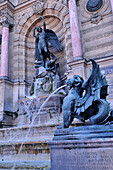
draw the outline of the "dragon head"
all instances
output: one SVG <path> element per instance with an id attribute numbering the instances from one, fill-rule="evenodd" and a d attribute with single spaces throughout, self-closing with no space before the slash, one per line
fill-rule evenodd
<path id="1" fill-rule="evenodd" d="M 73 78 L 68 79 L 66 82 L 67 85 L 69 85 L 69 89 L 73 88 L 74 87 L 80 87 L 83 83 L 84 81 L 82 77 L 78 75 L 74 75 Z"/>

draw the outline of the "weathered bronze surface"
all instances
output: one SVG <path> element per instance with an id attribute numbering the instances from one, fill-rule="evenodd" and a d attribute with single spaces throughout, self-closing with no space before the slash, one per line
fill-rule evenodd
<path id="1" fill-rule="evenodd" d="M 85 122 L 85 120 L 90 119 L 90 122 L 93 124 L 100 124 L 104 123 L 109 120 L 112 116 L 112 112 L 111 112 L 109 103 L 106 101 L 107 91 L 107 87 L 108 87 L 105 76 L 101 73 L 99 66 L 95 61 L 91 59 L 90 61 L 91 61 L 93 66 L 89 76 L 87 80 L 84 81 L 83 78 L 78 75 L 74 75 L 73 78 L 68 79 L 66 83 L 70 88 L 71 89 L 66 97 L 64 98 L 63 103 L 63 114 L 64 112 L 63 121 L 63 125 L 60 127 L 58 128 L 68 128 L 69 126 L 72 122 L 75 117 L 81 121 Z"/>
<path id="2" fill-rule="evenodd" d="M 34 27 L 33 32 L 33 36 L 36 38 L 35 43 L 35 60 L 37 60 L 37 64 L 39 61 L 39 66 L 41 61 L 41 65 L 47 68 L 48 69 L 52 69 L 50 70 L 54 69 L 55 71 L 55 67 L 53 67 L 54 64 L 50 64 L 52 59 L 53 61 L 54 59 L 54 63 L 55 63 L 56 60 L 54 55 L 49 51 L 48 45 L 49 41 L 51 44 L 56 50 L 61 51 L 63 50 L 62 46 L 56 34 L 53 30 L 47 29 L 46 28 L 46 24 L 44 19 L 41 15 L 41 17 L 43 21 L 43 30 L 41 26 L 37 27 Z M 35 30 L 37 30 L 37 34 L 36 35 Z M 49 60 L 49 64 L 48 62 Z"/>

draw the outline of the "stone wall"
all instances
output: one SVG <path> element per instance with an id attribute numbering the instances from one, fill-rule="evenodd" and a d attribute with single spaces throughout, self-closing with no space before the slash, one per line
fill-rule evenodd
<path id="1" fill-rule="evenodd" d="M 84 0 L 84 1 L 80 3 L 80 10 L 81 18 L 80 16 L 81 24 L 81 32 L 83 49 L 83 53 L 85 58 L 99 58 L 111 55 L 113 54 L 113 17 L 111 9 L 111 5 L 109 0 L 103 0 L 103 4 L 101 8 L 98 10 L 94 12 L 89 12 L 86 8 L 87 0 Z"/>
<path id="2" fill-rule="evenodd" d="M 33 79 L 34 69 L 33 62 L 34 64 L 34 57 L 35 47 L 34 45 L 35 39 L 33 36 L 33 27 L 38 26 L 43 23 L 42 22 L 40 18 L 40 14 L 37 13 L 37 6 L 36 2 L 33 4 L 29 4 L 28 8 L 25 10 L 24 6 L 23 8 L 24 10 L 16 13 L 14 18 L 15 22 L 14 31 L 14 40 L 13 44 L 14 54 L 14 63 L 15 63 L 13 75 L 12 74 L 13 79 L 17 79 L 30 81 Z M 67 58 L 70 58 L 67 56 L 72 56 L 71 49 L 68 47 L 71 47 L 71 36 L 69 22 L 69 18 L 68 9 L 66 5 L 60 4 L 60 2 L 48 1 L 46 4 L 45 10 L 43 14 L 45 20 L 48 25 L 46 26 L 49 28 L 56 32 L 56 33 L 62 44 L 64 48 L 64 50 L 62 53 L 58 53 L 55 49 L 50 49 L 53 51 L 57 58 L 60 65 L 59 71 L 61 76 L 63 76 L 66 70 L 66 62 Z"/>

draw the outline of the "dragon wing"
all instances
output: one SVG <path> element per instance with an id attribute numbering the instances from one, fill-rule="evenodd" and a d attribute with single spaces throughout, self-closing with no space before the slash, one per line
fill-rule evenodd
<path id="1" fill-rule="evenodd" d="M 63 48 L 55 32 L 49 29 L 46 29 L 46 40 L 51 43 L 52 46 L 59 51 L 62 51 L 63 49 Z"/>
<path id="2" fill-rule="evenodd" d="M 99 66 L 94 60 L 90 59 L 90 60 L 92 63 L 92 71 L 91 69 L 90 74 L 86 81 L 84 81 L 83 85 L 82 83 L 82 87 L 85 91 L 85 95 L 79 99 L 80 100 L 75 101 L 75 111 L 79 116 L 82 113 L 92 105 L 92 103 L 98 99 L 103 98 L 101 97 L 105 98 L 107 95 L 107 85 L 108 87 L 104 74 L 103 76 L 100 70 Z M 104 89 L 104 95 L 102 95 L 102 89 Z"/>

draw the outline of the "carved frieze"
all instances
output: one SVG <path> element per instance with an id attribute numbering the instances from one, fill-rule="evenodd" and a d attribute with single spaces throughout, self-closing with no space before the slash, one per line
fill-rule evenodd
<path id="1" fill-rule="evenodd" d="M 47 3 L 49 3 L 49 0 L 48 1 L 46 0 L 35 0 L 32 7 L 33 9 L 33 13 L 39 14 L 43 13 L 43 12 L 47 6 Z M 57 3 L 61 4 L 65 6 L 68 6 L 68 0 L 54 0 L 54 4 L 58 4 Z"/>
<path id="2" fill-rule="evenodd" d="M 47 1 L 43 0 L 35 0 L 35 2 L 33 4 L 32 9 L 33 7 L 33 12 L 37 14 L 41 14 L 45 8 L 45 2 Z"/>

